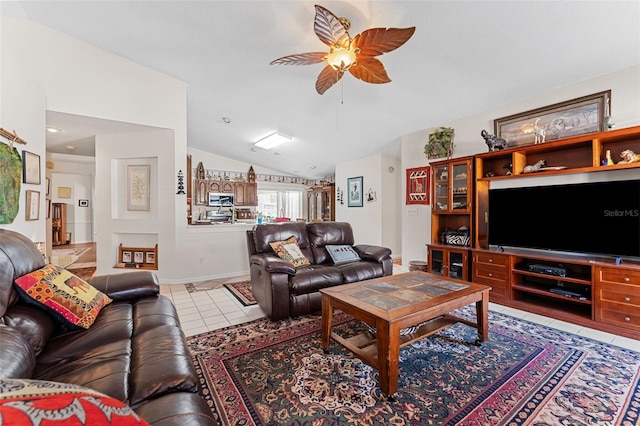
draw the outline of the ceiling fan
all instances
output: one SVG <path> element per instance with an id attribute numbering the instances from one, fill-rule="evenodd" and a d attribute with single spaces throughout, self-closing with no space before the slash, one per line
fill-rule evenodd
<path id="1" fill-rule="evenodd" d="M 341 79 L 344 73 L 348 71 L 355 77 L 367 83 L 379 84 L 391 82 L 381 61 L 375 57 L 392 51 L 403 45 L 415 32 L 415 27 L 403 28 L 371 28 L 351 38 L 348 32 L 351 24 L 348 19 L 338 17 L 322 6 L 315 5 L 316 13 L 314 21 L 314 31 L 320 40 L 330 48 L 329 52 L 312 52 L 289 55 L 274 60 L 269 64 L 296 65 L 309 65 L 326 61 L 327 65 L 321 72 L 316 81 L 316 90 L 321 95 Z"/>

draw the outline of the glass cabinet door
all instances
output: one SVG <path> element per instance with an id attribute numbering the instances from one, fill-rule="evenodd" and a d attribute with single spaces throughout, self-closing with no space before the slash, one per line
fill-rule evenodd
<path id="1" fill-rule="evenodd" d="M 466 163 L 461 164 L 457 164 L 452 167 L 451 185 L 452 189 L 452 210 L 464 210 L 468 209 L 468 195 L 469 191 L 468 186 L 469 179 L 468 178 L 468 168 Z"/>
<path id="2" fill-rule="evenodd" d="M 449 185 L 448 166 L 435 167 L 434 178 L 435 183 L 434 188 L 434 199 L 433 210 L 438 211 L 445 211 L 450 209 L 449 204 Z"/>
<path id="3" fill-rule="evenodd" d="M 448 253 L 449 257 L 449 272 L 448 276 L 451 278 L 466 279 L 464 276 L 465 270 L 465 255 L 462 253 L 452 251 Z"/>
<path id="4" fill-rule="evenodd" d="M 428 271 L 434 274 L 443 275 L 445 268 L 445 251 L 429 247 L 429 255 L 428 262 L 429 267 Z"/>

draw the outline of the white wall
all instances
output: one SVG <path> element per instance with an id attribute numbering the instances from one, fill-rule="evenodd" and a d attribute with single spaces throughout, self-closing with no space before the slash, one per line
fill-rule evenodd
<path id="1" fill-rule="evenodd" d="M 483 128 L 493 134 L 493 120 L 502 117 L 611 89 L 611 114 L 616 125 L 615 129 L 640 125 L 640 67 L 636 66 L 628 69 L 571 85 L 529 99 L 506 105 L 468 117 L 440 125 L 455 128 L 455 147 L 453 157 L 460 157 L 485 152 L 487 148 L 479 133 Z M 430 242 L 430 206 L 418 206 L 417 215 L 410 215 L 408 211 L 413 210 L 413 206 L 405 206 L 402 218 L 402 237 L 403 267 L 408 268 L 408 260 L 426 260 L 426 249 L 425 244 Z M 428 134 L 434 129 L 426 129 L 402 137 L 402 169 L 429 164 L 423 153 Z M 566 175 L 560 178 L 556 177 L 551 179 L 574 180 L 574 175 Z"/>

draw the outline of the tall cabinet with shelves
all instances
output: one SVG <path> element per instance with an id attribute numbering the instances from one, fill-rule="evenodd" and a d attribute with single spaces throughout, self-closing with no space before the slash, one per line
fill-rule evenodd
<path id="1" fill-rule="evenodd" d="M 330 185 L 328 186 L 315 186 L 310 188 L 306 191 L 307 199 L 307 221 L 335 221 L 335 186 Z"/>
<path id="2" fill-rule="evenodd" d="M 473 157 L 463 157 L 459 158 L 444 160 L 431 163 L 432 177 L 432 188 L 431 243 L 427 245 L 428 271 L 453 278 L 468 280 L 469 276 L 470 253 L 469 248 L 471 243 L 473 206 Z"/>
<path id="3" fill-rule="evenodd" d="M 492 183 L 507 180 L 517 186 L 518 181 L 529 177 L 554 176 L 581 173 L 595 173 L 615 170 L 636 180 L 640 173 L 640 161 L 618 163 L 627 149 L 640 154 L 640 126 L 578 136 L 546 143 L 520 146 L 476 155 L 474 161 L 475 179 L 472 245 L 472 281 L 492 286 L 491 299 L 505 305 L 640 340 L 640 267 L 640 262 L 618 264 L 615 260 L 578 253 L 574 254 L 549 253 L 512 249 L 497 251 L 488 245 L 488 193 Z M 541 160 L 545 160 L 546 168 L 534 173 L 525 173 L 525 167 Z M 603 166 L 608 151 L 617 164 Z M 514 219 L 514 232 L 527 225 Z"/>

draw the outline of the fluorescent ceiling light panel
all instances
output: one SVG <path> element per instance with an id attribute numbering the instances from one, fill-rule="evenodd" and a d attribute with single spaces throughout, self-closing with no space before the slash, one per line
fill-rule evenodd
<path id="1" fill-rule="evenodd" d="M 277 146 L 287 142 L 291 142 L 293 138 L 289 136 L 276 132 L 262 139 L 255 143 L 255 146 L 266 150 L 271 149 Z"/>

